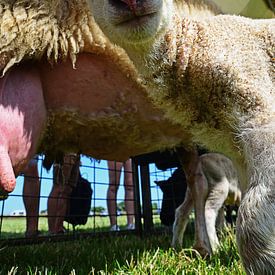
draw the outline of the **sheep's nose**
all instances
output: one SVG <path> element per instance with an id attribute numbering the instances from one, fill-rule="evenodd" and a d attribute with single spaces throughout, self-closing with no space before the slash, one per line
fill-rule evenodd
<path id="1" fill-rule="evenodd" d="M 135 0 L 121 0 L 121 2 L 123 2 L 127 4 L 130 8 L 133 7 L 135 8 L 137 4 L 137 1 Z"/>
<path id="2" fill-rule="evenodd" d="M 111 1 L 111 3 L 116 5 L 119 6 L 119 4 L 123 3 L 126 4 L 131 11 L 136 11 L 137 7 L 137 4 L 138 0 L 109 0 L 110 3 Z"/>

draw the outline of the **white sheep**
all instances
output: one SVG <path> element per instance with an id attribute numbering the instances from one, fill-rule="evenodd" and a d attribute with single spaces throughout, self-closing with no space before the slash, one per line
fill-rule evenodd
<path id="1" fill-rule="evenodd" d="M 124 50 L 115 46 L 107 39 L 94 21 L 86 0 L 79 0 L 49 0 L 45 1 L 31 0 L 0 0 L 0 69 L 2 77 L 0 83 L 0 189 L 10 193 L 15 187 L 15 178 L 37 151 L 46 154 L 53 160 L 58 152 L 81 152 L 96 158 L 123 161 L 132 156 L 164 148 L 171 148 L 180 143 L 185 133 L 180 127 L 166 118 L 161 110 L 155 107 L 149 99 L 145 90 L 140 83 L 136 70 Z"/>
<path id="2" fill-rule="evenodd" d="M 239 184 L 237 172 L 231 160 L 221 154 L 213 153 L 208 153 L 200 156 L 198 166 L 195 172 L 195 180 L 193 184 L 197 187 L 193 188 L 188 187 L 186 193 L 184 202 L 176 209 L 175 220 L 173 227 L 173 234 L 172 247 L 181 247 L 184 233 L 190 213 L 194 206 L 194 202 L 199 201 L 199 205 L 203 205 L 203 208 L 198 210 L 203 212 L 202 217 L 205 219 L 199 220 L 195 215 L 195 248 L 205 255 L 216 251 L 219 246 L 219 243 L 216 231 L 216 221 L 222 222 L 224 219 L 224 212 L 223 205 L 239 205 L 241 198 L 241 192 L 239 188 Z M 199 238 L 202 231 L 206 231 L 205 235 L 209 238 L 203 239 Z"/>
<path id="3" fill-rule="evenodd" d="M 0 107 L 0 187 L 10 193 L 14 188 L 16 174 L 23 169 L 40 146 L 39 152 L 78 151 L 99 158 L 125 160 L 134 155 L 183 144 L 188 145 L 198 143 L 231 156 L 241 167 L 248 163 L 249 182 L 253 182 L 242 206 L 238 232 L 240 250 L 246 270 L 257 273 L 274 270 L 274 193 L 272 187 L 275 172 L 272 165 L 274 137 L 273 133 L 274 61 L 274 21 L 256 21 L 235 17 L 219 17 L 201 20 L 216 13 L 216 9 L 201 1 L 165 0 L 124 1 L 88 0 L 0 0 L 0 67 L 3 77 L 0 81 L 1 92 Z M 106 33 L 111 32 L 108 36 L 119 43 L 127 39 L 123 44 L 141 74 L 139 75 L 125 51 L 111 43 L 102 33 L 95 22 L 91 12 L 102 18 L 96 18 Z M 138 28 L 134 31 L 128 27 L 138 6 L 145 4 L 143 12 L 150 12 L 140 20 L 141 10 L 134 17 L 138 20 L 132 26 Z M 112 3 L 112 16 L 117 15 L 117 4 L 125 10 L 112 23 L 119 23 L 115 28 L 110 22 L 109 3 Z M 246 245 L 253 235 L 257 236 L 250 246 Z M 138 48 L 132 41 L 138 35 Z M 264 234 L 264 242 L 259 244 L 259 237 Z M 184 15 L 198 20 L 181 19 Z M 102 4 L 105 8 L 103 16 L 100 16 Z M 246 179 L 246 168 L 240 170 Z M 265 247 L 263 254 L 257 248 Z M 254 203 L 262 207 L 253 208 Z M 128 23 L 120 25 L 127 18 Z M 228 50 L 221 52 L 222 46 Z M 124 28 L 125 35 L 120 36 Z M 248 218 L 242 219 L 248 212 Z M 98 9 L 93 5 L 98 2 Z"/>
<path id="4" fill-rule="evenodd" d="M 275 77 L 275 20 L 254 20 L 237 16 L 220 15 L 193 19 L 178 12 L 177 4 L 185 1 L 159 0 L 144 1 L 126 0 L 118 1 L 91 0 L 93 15 L 105 34 L 115 43 L 122 46 L 126 51 L 138 70 L 149 95 L 155 105 L 162 109 L 170 120 L 180 124 L 190 135 L 185 141 L 185 145 L 196 143 L 204 146 L 210 150 L 220 152 L 230 157 L 238 168 L 243 190 L 247 190 L 240 207 L 237 224 L 237 238 L 240 254 L 247 274 L 268 274 L 275 273 L 275 170 L 274 166 L 275 150 L 275 91 L 274 87 Z"/>

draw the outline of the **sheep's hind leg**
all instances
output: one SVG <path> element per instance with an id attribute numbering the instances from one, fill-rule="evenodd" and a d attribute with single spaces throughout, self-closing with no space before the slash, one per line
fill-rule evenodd
<path id="1" fill-rule="evenodd" d="M 185 198 L 184 202 L 176 209 L 175 216 L 175 220 L 173 226 L 173 233 L 172 246 L 175 248 L 181 248 L 182 246 L 183 238 L 186 227 L 188 223 L 188 219 L 191 211 L 193 207 L 193 202 L 191 193 L 189 188 L 187 187 Z"/>

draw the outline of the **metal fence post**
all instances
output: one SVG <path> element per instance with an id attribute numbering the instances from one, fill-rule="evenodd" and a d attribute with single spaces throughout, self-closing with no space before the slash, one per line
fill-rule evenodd
<path id="1" fill-rule="evenodd" d="M 153 228 L 153 219 L 152 212 L 151 195 L 150 184 L 149 165 L 147 164 L 142 164 L 140 167 L 141 178 L 142 194 L 142 207 L 143 211 L 142 213 L 144 221 L 144 229 L 145 233 L 149 233 Z"/>
<path id="2" fill-rule="evenodd" d="M 132 158 L 132 167 L 133 175 L 134 193 L 135 219 L 135 229 L 138 235 L 141 236 L 142 234 L 142 220 L 140 199 L 139 178 L 138 168 L 138 164 L 135 158 Z"/>

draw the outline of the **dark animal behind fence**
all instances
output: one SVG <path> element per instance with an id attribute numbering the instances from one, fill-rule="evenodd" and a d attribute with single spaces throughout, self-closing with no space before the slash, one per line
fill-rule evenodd
<path id="1" fill-rule="evenodd" d="M 185 175 L 182 169 L 183 168 L 177 168 L 169 179 L 161 181 L 155 181 L 155 182 L 161 189 L 163 193 L 163 197 L 160 215 L 160 219 L 162 224 L 168 226 L 172 226 L 175 219 L 175 210 L 184 200 L 187 186 L 186 184 L 186 180 Z"/>
<path id="2" fill-rule="evenodd" d="M 90 182 L 88 181 L 80 175 L 78 181 L 77 185 L 73 188 L 70 198 L 67 215 L 64 220 L 73 225 L 73 226 L 80 225 L 85 225 L 87 222 L 88 218 L 91 208 L 91 202 L 93 191 Z"/>

